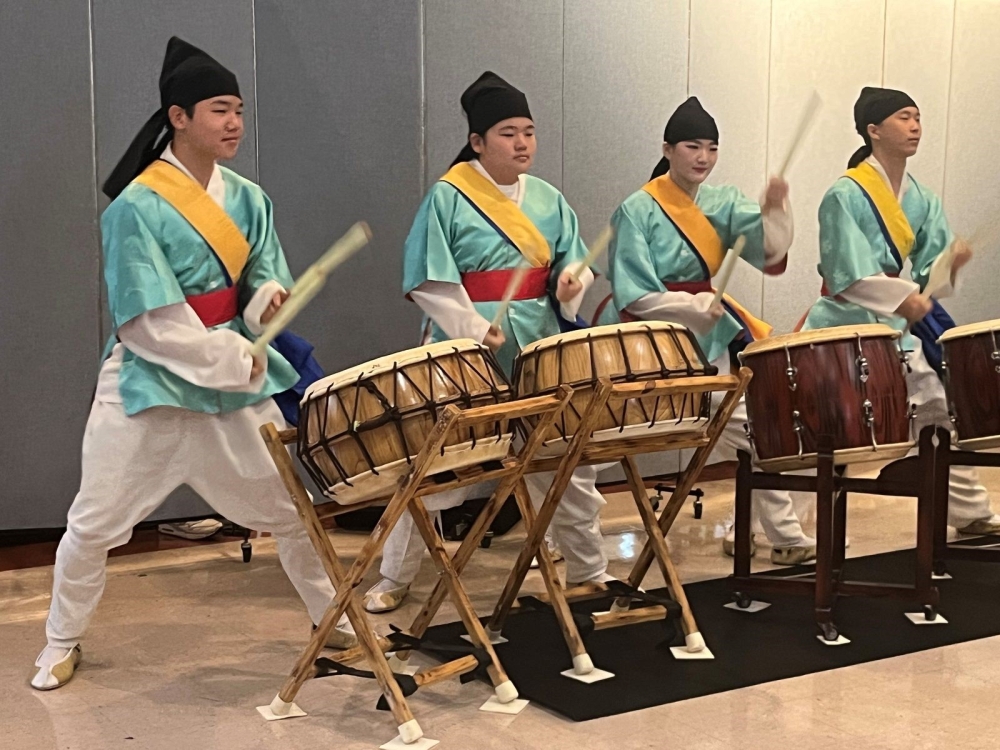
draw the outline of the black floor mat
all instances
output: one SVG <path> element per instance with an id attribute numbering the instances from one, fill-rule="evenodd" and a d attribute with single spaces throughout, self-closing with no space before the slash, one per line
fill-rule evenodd
<path id="1" fill-rule="evenodd" d="M 841 633 L 852 641 L 844 647 L 828 647 L 817 641 L 811 597 L 759 594 L 756 598 L 771 602 L 769 609 L 753 614 L 723 608 L 730 599 L 730 586 L 725 578 L 691 584 L 685 588 L 700 628 L 716 660 L 681 661 L 674 659 L 664 641 L 664 623 L 648 623 L 590 633 L 585 642 L 596 666 L 614 673 L 616 677 L 588 686 L 560 675 L 572 665 L 552 611 L 518 611 L 509 618 L 503 633 L 511 642 L 497 646 L 497 653 L 521 695 L 578 722 L 811 673 L 862 663 L 1000 634 L 1000 565 L 980 562 L 950 561 L 947 567 L 954 579 L 937 582 L 941 592 L 940 612 L 949 624 L 916 626 L 904 619 L 904 612 L 920 610 L 917 604 L 873 598 L 841 598 L 835 607 L 835 621 Z M 907 550 L 847 560 L 846 570 L 848 579 L 893 582 L 911 582 L 914 552 Z M 459 622 L 432 628 L 426 637 L 434 642 L 453 643 L 464 630 Z M 574 604 L 580 612 L 608 609 L 608 601 Z M 783 570 L 779 574 L 790 575 L 810 568 Z M 683 644 L 677 635 L 672 645 Z"/>

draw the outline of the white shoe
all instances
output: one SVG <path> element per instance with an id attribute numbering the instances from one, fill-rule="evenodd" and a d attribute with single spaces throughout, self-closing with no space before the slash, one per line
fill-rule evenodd
<path id="1" fill-rule="evenodd" d="M 578 587 L 587 584 L 603 584 L 612 581 L 618 580 L 616 578 L 605 571 L 605 572 L 595 577 L 582 582 L 571 582 L 567 581 L 566 588 L 569 589 Z"/>
<path id="2" fill-rule="evenodd" d="M 730 557 L 735 557 L 735 531 L 731 529 L 723 539 L 723 550 L 724 554 Z M 756 534 L 751 533 L 750 538 L 750 554 L 751 558 L 755 557 L 757 550 L 755 539 Z"/>
<path id="3" fill-rule="evenodd" d="M 958 533 L 970 535 L 1000 535 L 1000 516 L 996 515 L 991 515 L 993 516 L 975 521 L 961 528 L 957 529 Z"/>
<path id="4" fill-rule="evenodd" d="M 558 547 L 553 546 L 548 548 L 550 556 L 554 564 L 562 561 L 565 559 Z M 534 557 L 530 565 L 530 569 L 539 569 L 538 557 Z"/>
<path id="5" fill-rule="evenodd" d="M 328 648 L 341 650 L 353 648 L 358 645 L 358 639 L 346 615 L 343 615 L 335 628 L 328 637 L 324 645 Z M 313 626 L 314 631 L 317 626 Z"/>
<path id="6" fill-rule="evenodd" d="M 31 685 L 34 689 L 42 691 L 52 690 L 61 687 L 70 681 L 81 658 L 81 649 L 78 643 L 71 649 L 49 646 L 44 649 L 36 660 L 35 665 L 39 670 L 31 681 Z"/>
<path id="7" fill-rule="evenodd" d="M 403 603 L 409 590 L 410 584 L 397 582 L 387 578 L 383 578 L 365 593 L 364 606 L 367 611 L 373 613 L 381 613 L 395 610 Z"/>
<path id="8" fill-rule="evenodd" d="M 216 534 L 224 527 L 219 520 L 207 518 L 193 521 L 174 523 L 160 523 L 157 530 L 161 533 L 189 540 L 199 540 L 206 539 Z"/>

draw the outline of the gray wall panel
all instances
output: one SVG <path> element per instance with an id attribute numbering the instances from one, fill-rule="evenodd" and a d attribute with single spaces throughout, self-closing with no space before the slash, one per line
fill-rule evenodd
<path id="1" fill-rule="evenodd" d="M 98 359 L 98 254 L 96 234 L 91 109 L 89 13 L 87 0 L 54 0 L 42 3 L 24 1 L 0 3 L 0 97 L 4 107 L 0 119 L 0 163 L 4 164 L 0 187 L 0 306 L 2 367 L 0 386 L 8 428 L 0 438 L 0 529 L 61 526 L 79 482 L 79 451 Z"/>
<path id="2" fill-rule="evenodd" d="M 563 0 L 538 0 L 530 3 L 519 0 L 425 0 L 425 49 L 427 156 L 427 181 L 434 181 L 444 172 L 467 140 L 468 128 L 460 103 L 460 95 L 484 70 L 492 70 L 526 93 L 537 127 L 538 153 L 531 173 L 561 188 L 563 179 Z"/>
<path id="3" fill-rule="evenodd" d="M 175 35 L 203 49 L 236 74 L 244 101 L 245 136 L 237 157 L 227 165 L 250 179 L 257 179 L 253 21 L 253 0 L 175 0 L 165 3 L 148 0 L 93 0 L 95 123 L 97 139 L 97 184 L 102 183 L 139 129 L 159 106 L 158 80 L 168 39 Z M 154 514 L 153 518 L 181 517 L 206 512 L 206 507 L 191 491 L 183 490 L 176 493 Z M 109 329 L 105 303 L 102 318 L 105 337 Z M 102 211 L 108 202 L 102 193 L 99 200 Z"/>
<path id="4" fill-rule="evenodd" d="M 258 65 L 260 182 L 275 204 L 276 225 L 293 273 L 300 273 L 356 220 L 368 220 L 375 236 L 369 247 L 338 270 L 294 327 L 317 346 L 318 358 L 328 372 L 417 345 L 421 313 L 401 295 L 401 249 L 421 196 L 420 7 L 418 1 L 387 3 L 257 0 L 256 17 Z"/>

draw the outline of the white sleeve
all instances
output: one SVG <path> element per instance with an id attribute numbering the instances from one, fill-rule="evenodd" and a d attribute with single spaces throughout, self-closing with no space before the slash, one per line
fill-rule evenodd
<path id="1" fill-rule="evenodd" d="M 937 299 L 943 299 L 957 294 L 960 287 L 958 272 L 952 268 L 953 259 L 952 246 L 947 251 L 939 254 L 929 270 L 927 288 L 933 285 L 932 296 Z"/>
<path id="2" fill-rule="evenodd" d="M 261 373 L 251 381 L 250 377 L 253 361 L 250 351 L 251 343 L 237 332 L 223 328 L 208 330 L 187 303 L 178 303 L 146 312 L 127 322 L 118 329 L 118 338 L 125 347 L 141 358 L 163 367 L 172 373 L 195 385 L 222 391 L 255 393 L 261 389 L 266 371 L 266 355 L 260 358 L 263 366 Z"/>
<path id="3" fill-rule="evenodd" d="M 260 320 L 262 315 L 269 305 L 275 294 L 286 291 L 282 285 L 275 280 L 269 280 L 260 286 L 245 308 L 243 314 L 244 323 L 253 335 L 258 336 L 263 332 L 263 325 Z"/>
<path id="4" fill-rule="evenodd" d="M 760 201 L 762 209 L 762 216 L 764 243 L 765 265 L 770 266 L 780 262 L 787 254 L 794 238 L 794 225 L 790 202 L 786 199 L 780 208 L 773 208 L 767 212 L 763 212 L 764 200 L 763 196 Z"/>
<path id="5" fill-rule="evenodd" d="M 685 292 L 668 292 L 649 293 L 627 306 L 626 310 L 637 318 L 649 320 L 659 320 L 681 324 L 697 334 L 706 335 L 711 332 L 718 320 L 708 313 L 715 293 L 704 292 L 693 295 Z"/>
<path id="6" fill-rule="evenodd" d="M 412 299 L 445 333 L 451 339 L 471 339 L 481 344 L 490 330 L 490 323 L 477 312 L 466 290 L 461 284 L 435 281 L 425 281 L 409 293 Z"/>
<path id="7" fill-rule="evenodd" d="M 914 282 L 899 278 L 889 277 L 882 273 L 859 280 L 855 282 L 841 292 L 839 296 L 849 302 L 856 304 L 884 317 L 890 317 L 897 314 L 896 310 L 909 295 L 919 290 L 919 286 Z"/>
<path id="8" fill-rule="evenodd" d="M 575 321 L 587 291 L 595 281 L 595 277 L 591 269 L 587 268 L 581 275 L 579 279 L 583 287 L 581 291 L 570 300 L 564 303 L 560 303 L 560 311 L 563 318 L 569 321 Z M 563 272 L 573 272 L 580 266 L 579 262 L 569 264 Z"/>

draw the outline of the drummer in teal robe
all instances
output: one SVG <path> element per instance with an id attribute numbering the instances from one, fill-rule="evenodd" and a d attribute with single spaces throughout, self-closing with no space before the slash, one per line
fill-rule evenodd
<path id="1" fill-rule="evenodd" d="M 902 332 L 901 347 L 910 352 L 907 379 L 910 402 L 916 406 L 914 435 L 929 424 L 951 428 L 944 388 L 935 370 L 937 351 L 936 339 L 951 320 L 935 300 L 953 295 L 959 269 L 972 258 L 968 243 L 954 237 L 945 216 L 940 198 L 907 172 L 907 160 L 917 152 L 922 132 L 919 108 L 906 92 L 865 86 L 854 107 L 855 128 L 865 142 L 848 161 L 848 170 L 826 193 L 819 208 L 821 296 L 803 318 L 803 330 L 845 325 L 884 323 Z M 989 497 L 974 468 L 954 466 L 950 472 L 949 524 L 967 534 L 1000 534 L 1000 516 L 992 514 Z M 898 278 L 908 258 L 912 280 Z M 932 300 L 922 295 L 933 277 Z"/>
<path id="2" fill-rule="evenodd" d="M 645 186 L 627 198 L 610 219 L 615 236 L 609 250 L 609 274 L 614 305 L 605 305 L 599 319 L 603 323 L 638 320 L 659 320 L 682 324 L 694 333 L 708 361 L 723 374 L 729 373 L 737 353 L 753 340 L 769 336 L 771 328 L 755 318 L 728 295 L 716 306 L 710 280 L 718 271 L 727 252 L 742 235 L 745 241 L 741 258 L 768 274 L 783 273 L 792 236 L 792 221 L 787 205 L 787 183 L 775 177 L 769 184 L 762 204 L 745 197 L 736 187 L 703 185 L 717 162 L 719 134 L 717 125 L 695 97 L 690 97 L 671 115 L 664 132 L 663 157 Z M 754 493 L 754 507 L 759 523 L 773 547 L 770 559 L 777 564 L 799 564 L 815 557 L 815 541 L 804 532 L 788 492 L 758 491 Z M 731 448 L 753 453 L 743 426 L 748 420 L 742 400 L 726 427 L 722 439 Z M 731 514 L 722 548 L 731 556 L 735 541 Z"/>
<path id="3" fill-rule="evenodd" d="M 461 102 L 469 123 L 469 141 L 443 177 L 433 185 L 421 204 L 404 247 L 403 290 L 430 319 L 430 341 L 469 338 L 492 348 L 509 376 L 519 350 L 535 341 L 561 332 L 558 315 L 574 321 L 585 291 L 594 279 L 588 268 L 577 281 L 571 273 L 587 256 L 574 212 L 556 187 L 528 174 L 536 151 L 535 127 L 525 95 L 492 72 L 485 73 L 462 94 Z M 601 549 L 599 511 L 605 502 L 595 486 L 596 468 L 583 466 L 575 472 L 553 519 L 552 533 L 567 562 L 567 582 L 606 581 L 607 560 Z M 402 518 L 386 542 L 381 570 L 383 577 L 366 595 L 366 608 L 375 612 L 392 610 L 401 603 L 419 569 L 424 545 L 408 513 Z M 521 267 L 528 268 L 513 301 L 496 328 L 491 325 L 512 275 Z M 438 510 L 462 503 L 469 491 L 461 490 L 425 498 L 428 508 Z M 540 504 L 552 480 L 552 474 L 533 474 L 526 477 L 533 500 Z"/>
<path id="4" fill-rule="evenodd" d="M 242 102 L 235 76 L 204 52 L 174 37 L 168 45 L 160 80 L 161 108 L 145 125 L 103 187 L 112 202 L 102 217 L 104 264 L 113 331 L 103 360 L 83 442 L 81 483 L 57 551 L 51 606 L 46 626 L 47 646 L 38 657 L 32 687 L 44 691 L 68 683 L 81 657 L 80 643 L 104 593 L 107 551 L 128 541 L 134 526 L 155 510 L 174 489 L 186 483 L 223 515 L 246 527 L 274 533 L 283 567 L 317 624 L 336 594 L 259 435 L 258 428 L 268 422 L 285 425 L 274 396 L 291 388 L 300 379 L 295 369 L 274 349 L 257 358 L 251 354 L 251 341 L 282 304 L 291 280 L 274 228 L 270 201 L 258 186 L 221 167 L 215 161 L 234 157 L 243 133 Z M 350 647 L 358 641 L 345 619 L 331 638 L 333 646 Z"/>

